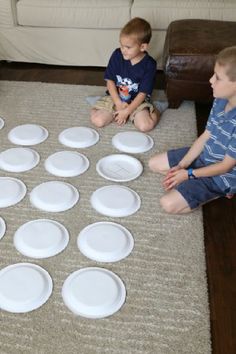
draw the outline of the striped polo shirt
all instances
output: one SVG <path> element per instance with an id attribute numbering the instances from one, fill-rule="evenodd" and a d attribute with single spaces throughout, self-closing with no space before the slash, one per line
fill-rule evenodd
<path id="1" fill-rule="evenodd" d="M 225 111 L 225 107 L 228 101 L 225 99 L 215 99 L 207 122 L 206 128 L 210 133 L 210 137 L 206 143 L 203 151 L 201 155 L 206 165 L 222 161 L 226 155 L 227 155 L 236 160 L 236 107 L 226 113 Z M 228 172 L 222 175 L 212 177 L 221 190 L 226 193 L 236 193 L 236 166 Z"/>

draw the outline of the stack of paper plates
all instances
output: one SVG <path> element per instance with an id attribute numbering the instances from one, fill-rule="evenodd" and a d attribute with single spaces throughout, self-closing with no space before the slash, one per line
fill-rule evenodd
<path id="1" fill-rule="evenodd" d="M 99 174 L 106 179 L 111 180 L 117 182 L 124 182 L 128 181 L 133 180 L 140 176 L 143 170 L 143 166 L 139 160 L 131 156 L 123 154 L 114 154 L 105 157 L 99 160 L 96 166 L 96 169 Z"/>
<path id="2" fill-rule="evenodd" d="M 35 124 L 24 124 L 16 127 L 11 130 L 8 135 L 8 139 L 13 143 L 15 144 L 27 146 L 30 145 L 35 145 L 40 143 L 46 140 L 48 136 L 48 131 L 43 127 L 39 125 Z"/>
<path id="3" fill-rule="evenodd" d="M 28 148 L 18 147 L 20 148 L 11 148 L 0 153 L 0 168 L 6 171 L 13 172 L 22 172 L 27 171 L 33 168 L 38 164 L 40 160 L 40 156 L 39 155 L 35 150 Z"/>
<path id="4" fill-rule="evenodd" d="M 86 127 L 72 127 L 62 131 L 59 135 L 59 141 L 64 145 L 74 148 L 86 148 L 91 146 L 95 144 L 99 141 L 99 135 L 94 129 Z"/>
<path id="5" fill-rule="evenodd" d="M 121 308 L 125 301 L 126 295 L 126 289 L 121 279 L 117 275 L 110 271 L 103 268 L 92 267 L 78 270 L 71 274 L 66 280 L 62 289 L 62 296 L 65 304 L 71 311 L 78 315 L 89 318 L 103 318 L 111 315 L 118 311 Z"/>
<path id="6" fill-rule="evenodd" d="M 106 186 L 98 189 L 92 194 L 91 199 L 91 203 L 95 210 L 104 215 L 115 217 L 119 217 L 128 216 L 133 214 L 140 208 L 141 202 L 139 195 L 134 191 L 128 187 L 117 185 L 109 185 L 111 186 Z"/>
<path id="7" fill-rule="evenodd" d="M 129 153 L 142 153 L 148 151 L 153 147 L 154 143 L 152 138 L 148 135 L 141 132 L 131 131 L 127 131 L 125 132 L 121 132 L 116 134 L 112 139 L 112 143 L 118 150 Z"/>
<path id="8" fill-rule="evenodd" d="M 126 228 L 119 224 L 111 222 L 96 222 L 98 223 L 91 224 L 84 228 L 80 233 L 77 239 L 77 244 L 80 250 L 84 255 L 93 260 L 101 262 L 115 262 L 125 258 L 130 254 L 132 250 L 134 245 L 134 241 L 132 235 Z"/>
<path id="9" fill-rule="evenodd" d="M 0 219 L 0 239 L 4 236 L 6 229 L 6 225 L 4 220 L 1 216 Z"/>
<path id="10" fill-rule="evenodd" d="M 53 220 L 47 219 L 38 219 L 26 223 L 21 226 L 16 232 L 14 236 L 14 244 L 17 250 L 23 254 L 29 257 L 36 258 L 45 258 L 53 256 L 63 251 L 66 247 L 69 241 L 69 234 L 66 228 L 61 224 Z"/>
<path id="11" fill-rule="evenodd" d="M 7 311 L 15 313 L 22 313 L 31 311 L 40 307 L 48 300 L 52 292 L 53 285 L 52 280 L 48 272 L 38 265 L 29 263 L 17 263 L 3 268 L 0 272 L 0 308 Z"/>
<path id="12" fill-rule="evenodd" d="M 0 177 L 0 208 L 7 207 L 14 205 L 21 201 L 24 197 L 27 191 L 25 184 L 20 180 L 15 178 L 7 177 Z"/>
<path id="13" fill-rule="evenodd" d="M 73 151 L 61 151 L 53 154 L 48 157 L 45 162 L 45 169 L 50 173 L 57 176 L 66 177 L 70 177 L 77 176 L 83 173 L 88 169 L 89 165 L 89 161 L 86 156 L 77 152 Z"/>
<path id="14" fill-rule="evenodd" d="M 48 181 L 50 182 L 45 182 L 37 186 L 31 191 L 30 196 L 30 200 L 33 205 L 37 208 L 45 211 L 54 212 L 59 212 L 67 210 L 71 208 L 78 202 L 79 198 L 79 193 L 76 188 L 72 185 L 68 183 L 57 181 Z"/>

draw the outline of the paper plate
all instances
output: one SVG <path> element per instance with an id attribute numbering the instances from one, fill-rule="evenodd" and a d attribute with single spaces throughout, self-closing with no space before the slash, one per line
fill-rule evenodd
<path id="1" fill-rule="evenodd" d="M 38 219 L 26 223 L 19 227 L 14 236 L 14 244 L 17 250 L 24 255 L 33 258 L 47 258 L 55 255 L 61 252 L 65 249 L 68 244 L 69 240 L 69 234 L 66 228 L 61 224 L 53 220 L 47 219 Z"/>
<path id="2" fill-rule="evenodd" d="M 96 166 L 96 169 L 99 174 L 106 179 L 117 182 L 124 182 L 133 180 L 140 176 L 143 170 L 143 166 L 139 160 L 131 156 L 123 154 L 112 154 L 114 155 L 109 155 L 99 160 Z"/>
<path id="3" fill-rule="evenodd" d="M 29 263 L 18 263 L 6 267 L 0 270 L 0 308 L 7 311 L 15 313 L 22 313 L 31 311 L 37 309 L 45 303 L 51 295 L 53 286 L 52 280 L 48 272 L 38 265 Z"/>
<path id="4" fill-rule="evenodd" d="M 79 193 L 77 189 L 71 184 L 59 181 L 48 181 L 50 182 L 45 182 L 37 186 L 31 191 L 30 196 L 30 200 L 32 204 L 37 208 L 45 211 L 54 212 L 58 212 L 67 210 L 71 208 L 78 202 L 79 198 Z"/>
<path id="5" fill-rule="evenodd" d="M 47 139 L 48 135 L 48 131 L 43 127 L 39 125 L 33 124 L 24 124 L 16 127 L 11 130 L 8 135 L 8 139 L 13 143 L 15 144 L 28 146 L 29 145 L 35 145 L 40 143 Z"/>
<path id="6" fill-rule="evenodd" d="M 24 197 L 26 195 L 27 189 L 24 183 L 20 180 L 15 178 L 7 177 L 0 177 L 0 208 L 7 207 L 14 205 L 21 201 Z"/>
<path id="7" fill-rule="evenodd" d="M 74 148 L 86 148 L 91 146 L 95 144 L 99 141 L 99 134 L 94 129 L 87 127 L 72 127 L 62 131 L 59 135 L 59 142 L 63 144 L 64 145 Z"/>
<path id="8" fill-rule="evenodd" d="M 40 160 L 40 156 L 39 155 L 35 150 L 28 148 L 18 147 L 20 148 L 11 148 L 4 151 L 0 153 L 0 168 L 6 171 L 13 172 L 22 172 L 27 171 L 33 168 L 38 164 Z"/>
<path id="9" fill-rule="evenodd" d="M 141 202 L 139 195 L 134 191 L 128 187 L 115 185 L 110 185 L 98 189 L 92 194 L 91 199 L 91 203 L 94 209 L 100 213 L 107 216 L 118 217 L 128 216 L 133 214 L 140 208 Z"/>
<path id="10" fill-rule="evenodd" d="M 79 235 L 77 239 L 77 243 L 78 247 L 83 254 L 87 257 L 93 260 L 101 262 L 115 262 L 125 258 L 130 254 L 134 246 L 134 242 L 133 238 L 131 234 L 126 228 L 119 224 L 111 222 L 98 222 L 89 225 L 82 230 Z"/>
<path id="11" fill-rule="evenodd" d="M 104 268 L 92 267 L 84 268 L 74 272 L 65 281 L 62 288 L 62 295 L 65 305 L 73 312 L 78 315 L 89 318 L 103 318 L 111 315 L 117 312 L 121 308 L 125 301 L 126 295 L 126 291 L 125 286 L 121 279 L 114 273 Z"/>
<path id="12" fill-rule="evenodd" d="M 112 139 L 112 143 L 118 150 L 129 153 L 140 153 L 149 151 L 152 147 L 153 147 L 154 143 L 153 139 L 148 135 L 141 132 L 131 131 L 127 131 L 125 132 L 121 132 L 116 134 Z"/>
<path id="13" fill-rule="evenodd" d="M 70 177 L 77 176 L 83 173 L 88 169 L 89 165 L 89 161 L 86 156 L 77 152 L 73 151 L 61 151 L 53 154 L 48 157 L 45 162 L 45 169 L 50 173 L 57 176 L 66 177 Z"/>
<path id="14" fill-rule="evenodd" d="M 0 239 L 4 236 L 6 229 L 6 225 L 4 220 L 1 216 L 0 219 Z"/>
<path id="15" fill-rule="evenodd" d="M 0 130 L 4 127 L 4 123 L 5 124 L 3 119 L 0 117 Z"/>

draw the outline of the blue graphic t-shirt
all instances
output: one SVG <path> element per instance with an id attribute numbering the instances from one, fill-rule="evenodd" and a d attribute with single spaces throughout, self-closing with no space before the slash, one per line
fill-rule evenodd
<path id="1" fill-rule="evenodd" d="M 141 61 L 133 65 L 130 60 L 125 60 L 122 55 L 120 48 L 117 48 L 113 53 L 110 59 L 104 75 L 105 80 L 112 80 L 115 84 L 119 93 L 121 100 L 129 103 L 134 99 L 139 92 L 145 93 L 149 99 L 152 92 L 154 86 L 156 70 L 156 61 L 147 53 Z"/>

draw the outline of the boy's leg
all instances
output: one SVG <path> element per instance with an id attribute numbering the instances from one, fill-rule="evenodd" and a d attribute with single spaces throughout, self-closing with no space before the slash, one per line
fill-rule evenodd
<path id="1" fill-rule="evenodd" d="M 162 207 L 167 213 L 174 214 L 182 214 L 191 212 L 192 210 L 189 206 L 188 202 L 186 200 L 181 194 L 181 193 L 174 189 L 172 189 L 172 190 L 168 192 L 160 199 L 160 203 Z"/>
<path id="2" fill-rule="evenodd" d="M 225 194 L 218 186 L 211 177 L 203 177 L 201 178 L 186 180 L 178 185 L 173 189 L 165 194 L 161 199 L 161 204 L 165 211 L 172 214 L 178 214 L 186 213 L 192 211 L 200 206 L 220 197 L 226 196 Z"/>
<path id="3" fill-rule="evenodd" d="M 91 115 L 90 117 L 91 121 L 96 127 L 100 128 L 105 126 L 109 124 L 113 121 L 113 114 L 110 112 L 106 110 L 102 109 L 95 109 L 95 108 L 91 110 Z"/>
<path id="4" fill-rule="evenodd" d="M 173 189 L 167 192 L 160 200 L 161 205 L 166 212 L 172 214 L 180 214 L 187 213 L 206 203 L 210 202 L 210 201 L 225 195 L 211 177 L 205 177 L 201 178 L 186 180 L 179 184 Z M 168 170 L 168 166 L 171 167 L 176 166 L 190 148 L 185 147 L 179 149 L 173 150 L 160 154 L 155 155 L 150 159 L 149 164 L 150 169 L 155 172 L 164 173 Z M 201 160 L 195 160 L 191 166 L 197 168 L 202 166 Z"/>
<path id="5" fill-rule="evenodd" d="M 162 153 L 158 154 L 157 154 L 150 158 L 149 163 L 149 167 L 153 172 L 163 174 L 165 175 L 170 168 L 167 152 Z"/>
<path id="6" fill-rule="evenodd" d="M 96 102 L 91 111 L 91 115 L 90 117 L 91 121 L 95 126 L 100 128 L 105 126 L 112 122 L 113 120 L 113 113 L 114 113 L 113 109 L 114 105 L 111 97 L 107 95 L 96 101 Z"/>
<path id="7" fill-rule="evenodd" d="M 181 195 L 181 193 L 174 189 L 172 189 L 172 190 L 168 192 L 160 199 L 160 203 L 162 207 L 166 212 L 171 214 L 186 213 L 190 212 L 191 210 L 188 203 L 185 198 Z M 154 172 L 156 172 L 162 174 L 166 174 L 170 168 L 168 156 L 168 155 L 167 151 L 163 153 L 157 154 L 152 157 L 149 161 L 149 168 Z"/>
<path id="8" fill-rule="evenodd" d="M 183 147 L 185 148 L 181 148 L 168 151 L 163 153 L 157 154 L 150 158 L 149 163 L 149 168 L 154 172 L 160 173 L 165 175 L 171 167 L 178 165 L 178 164 L 185 155 L 189 149 L 189 147 Z"/>
<path id="9" fill-rule="evenodd" d="M 142 132 L 146 132 L 150 131 L 156 126 L 160 119 L 160 112 L 156 109 L 154 109 L 151 113 L 149 109 L 146 108 L 134 114 L 133 121 L 135 126 L 138 130 Z"/>

